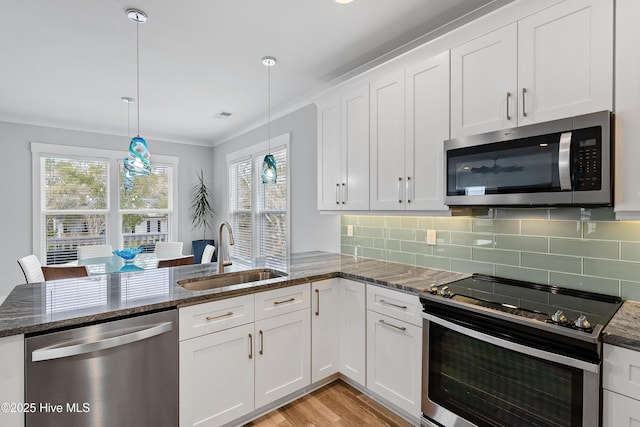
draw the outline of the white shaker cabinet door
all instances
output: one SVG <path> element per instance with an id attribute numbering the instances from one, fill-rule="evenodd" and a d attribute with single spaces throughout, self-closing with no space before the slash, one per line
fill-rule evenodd
<path id="1" fill-rule="evenodd" d="M 326 99 L 317 103 L 318 130 L 318 210 L 341 210 L 341 205 L 339 197 L 340 185 L 342 181 L 341 150 L 340 109 L 340 100 L 338 96 Z"/>
<path id="2" fill-rule="evenodd" d="M 640 157 L 640 45 L 640 0 L 616 0 L 616 31 L 615 104 L 615 195 L 614 200 L 617 219 L 640 219 L 640 169 L 637 164 Z"/>
<path id="3" fill-rule="evenodd" d="M 262 320 L 255 322 L 255 408 L 259 408 L 287 395 L 301 389 L 310 384 L 311 375 L 310 362 L 310 313 L 308 308 Z"/>
<path id="4" fill-rule="evenodd" d="M 422 342 L 422 328 L 372 311 L 367 310 L 367 388 L 417 418 L 420 417 L 421 390 Z"/>
<path id="5" fill-rule="evenodd" d="M 457 47 L 451 50 L 451 138 L 487 132 L 517 126 L 517 106 L 517 24 L 513 23 Z"/>
<path id="6" fill-rule="evenodd" d="M 345 210 L 369 210 L 369 84 L 354 89 L 342 96 L 341 105 L 342 153 L 341 157 L 343 178 L 340 184 L 340 203 Z"/>
<path id="7" fill-rule="evenodd" d="M 253 341 L 254 325 L 253 323 L 205 335 L 179 342 L 180 360 L 179 364 L 180 404 L 180 423 L 182 427 L 193 426 L 210 427 L 222 425 L 254 410 L 254 364 Z"/>
<path id="8" fill-rule="evenodd" d="M 449 84 L 450 80 L 448 51 L 412 67 L 406 70 L 406 131 L 405 136 L 406 210 L 441 211 L 448 214 L 449 210 L 444 203 L 444 155 L 443 144 L 449 137 Z"/>
<path id="9" fill-rule="evenodd" d="M 340 279 L 341 289 L 340 288 L 341 310 L 339 316 L 339 328 L 340 332 L 339 355 L 340 372 L 347 377 L 359 384 L 365 387 L 366 377 L 366 339 L 366 317 L 365 306 L 366 302 L 365 287 L 365 283 L 344 279 Z"/>
<path id="10" fill-rule="evenodd" d="M 613 88 L 613 1 L 600 1 L 568 0 L 518 21 L 518 94 L 519 98 L 518 119 L 519 126 L 604 110 L 612 110 Z"/>
<path id="11" fill-rule="evenodd" d="M 371 83 L 370 96 L 371 110 L 370 129 L 370 163 L 371 167 L 370 208 L 374 210 L 404 210 L 406 202 L 405 197 L 406 177 L 405 173 L 404 136 L 405 126 L 404 121 L 405 95 L 404 72 L 397 72 Z"/>
<path id="12" fill-rule="evenodd" d="M 340 309 L 340 278 L 330 279 L 312 283 L 311 304 L 311 328 L 312 343 L 311 364 L 312 368 L 311 381 L 314 383 L 338 372 L 339 319 Z"/>

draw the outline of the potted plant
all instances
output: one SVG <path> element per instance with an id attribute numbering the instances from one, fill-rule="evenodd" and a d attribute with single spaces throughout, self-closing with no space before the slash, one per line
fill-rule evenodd
<path id="1" fill-rule="evenodd" d="M 207 244 L 216 245 L 213 239 L 206 239 L 207 230 L 212 229 L 214 223 L 213 220 L 215 213 L 213 206 L 213 196 L 211 191 L 206 183 L 203 170 L 201 170 L 197 176 L 197 181 L 192 188 L 191 193 L 190 217 L 192 224 L 192 230 L 201 229 L 203 233 L 203 238 L 199 240 L 192 240 L 192 250 L 194 257 L 194 264 L 200 263 L 204 249 Z M 215 261 L 217 256 L 217 251 L 215 252 L 213 261 Z"/>

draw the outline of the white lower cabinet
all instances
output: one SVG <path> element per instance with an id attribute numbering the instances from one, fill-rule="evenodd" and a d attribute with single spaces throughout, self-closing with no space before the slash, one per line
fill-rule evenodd
<path id="1" fill-rule="evenodd" d="M 0 402 L 15 403 L 20 403 L 24 402 L 25 391 L 24 388 L 24 365 L 25 357 L 24 350 L 25 346 L 24 341 L 24 335 L 14 335 L 0 338 Z M 17 411 L 13 412 L 0 412 L 0 425 L 6 426 L 21 427 L 25 425 L 25 417 L 23 413 Z"/>
<path id="2" fill-rule="evenodd" d="M 250 295 L 248 304 L 246 296 L 181 308 L 180 319 L 190 319 L 190 327 L 181 328 L 179 373 L 180 381 L 180 426 L 218 426 L 228 423 L 278 399 L 303 388 L 311 383 L 310 354 L 311 336 L 309 303 L 309 284 L 303 284 Z M 192 324 L 198 326 L 198 332 L 208 328 L 200 325 L 208 321 L 219 326 L 221 318 L 234 327 L 194 337 Z M 249 313 L 241 316 L 247 323 L 239 326 L 233 325 L 240 313 Z"/>
<path id="3" fill-rule="evenodd" d="M 422 328 L 415 325 L 371 310 L 367 310 L 367 388 L 378 395 L 416 418 L 420 418 L 421 383 Z M 368 294 L 371 286 L 367 287 Z"/>
<path id="4" fill-rule="evenodd" d="M 340 278 L 336 278 L 312 283 L 311 302 L 311 349 L 311 381 L 315 383 L 338 372 L 339 366 L 339 335 L 340 293 Z"/>
<path id="5" fill-rule="evenodd" d="M 310 321 L 309 310 L 306 309 L 256 322 L 255 326 L 256 336 L 255 348 L 256 352 L 255 369 L 255 404 L 256 408 L 263 406 L 300 389 L 310 384 Z"/>
<path id="6" fill-rule="evenodd" d="M 607 344 L 603 345 L 603 413 L 602 418 L 604 427 L 616 427 L 621 426 L 640 427 L 640 352 Z"/>
<path id="7" fill-rule="evenodd" d="M 254 366 L 252 340 L 254 326 L 253 323 L 206 335 L 180 342 L 180 426 L 218 426 L 231 421 L 254 410 Z"/>
<path id="8" fill-rule="evenodd" d="M 338 318 L 339 326 L 339 369 L 340 373 L 362 386 L 366 385 L 366 310 L 365 287 L 364 283 L 340 278 L 340 310 Z"/>

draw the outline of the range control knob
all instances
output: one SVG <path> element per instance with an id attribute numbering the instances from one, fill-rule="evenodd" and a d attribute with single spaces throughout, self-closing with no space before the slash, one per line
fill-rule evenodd
<path id="1" fill-rule="evenodd" d="M 444 286 L 440 291 L 442 297 L 449 298 L 453 295 L 452 294 L 448 286 Z"/>
<path id="2" fill-rule="evenodd" d="M 591 329 L 591 325 L 585 315 L 581 314 L 575 321 L 574 323 L 575 327 L 582 330 L 586 330 Z"/>
<path id="3" fill-rule="evenodd" d="M 557 310 L 551 317 L 552 322 L 556 323 L 557 324 L 564 324 L 568 323 L 568 321 L 562 310 Z"/>
<path id="4" fill-rule="evenodd" d="M 429 288 L 428 290 L 430 294 L 437 294 L 438 290 L 438 288 L 436 284 L 432 284 Z"/>

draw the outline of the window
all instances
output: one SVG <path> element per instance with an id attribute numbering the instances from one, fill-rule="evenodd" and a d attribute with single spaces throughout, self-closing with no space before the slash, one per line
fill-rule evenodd
<path id="1" fill-rule="evenodd" d="M 34 251 L 45 265 L 60 264 L 77 259 L 77 246 L 109 244 L 116 248 L 141 246 L 152 252 L 156 241 L 170 240 L 171 232 L 176 229 L 175 215 L 172 211 L 173 201 L 177 196 L 177 184 L 173 178 L 177 171 L 177 158 L 157 155 L 152 158 L 153 163 L 151 176 L 136 178 L 134 190 L 125 191 L 122 186 L 122 159 L 125 154 L 115 151 L 32 143 L 34 211 Z"/>
<path id="2" fill-rule="evenodd" d="M 123 188 L 123 167 L 120 163 L 119 180 L 119 197 L 122 231 L 123 247 L 142 247 L 148 252 L 153 252 L 157 241 L 168 241 L 169 206 L 170 182 L 171 171 L 169 167 L 152 165 L 151 174 L 145 177 L 136 177 L 134 189 L 128 191 Z"/>
<path id="3" fill-rule="evenodd" d="M 288 238 L 289 233 L 288 218 L 288 151 L 289 133 L 271 139 L 271 152 L 276 159 L 278 178 L 276 184 L 263 184 L 260 175 L 263 157 L 268 153 L 268 146 L 266 142 L 228 156 L 229 186 L 229 214 L 236 244 L 230 247 L 233 258 L 238 261 L 248 263 L 256 259 L 263 259 L 266 266 L 279 269 L 285 269 L 289 251 Z"/>

